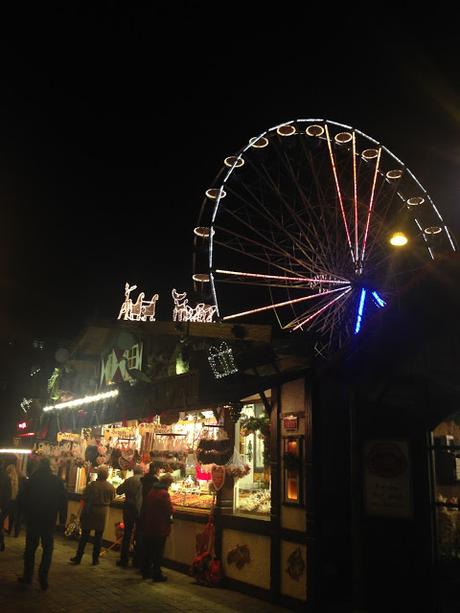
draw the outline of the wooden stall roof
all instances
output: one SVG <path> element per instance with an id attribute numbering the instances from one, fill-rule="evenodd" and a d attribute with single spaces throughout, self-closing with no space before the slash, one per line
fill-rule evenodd
<path id="1" fill-rule="evenodd" d="M 240 340 L 270 343 L 272 334 L 270 325 L 241 325 L 217 323 L 181 322 L 166 321 L 146 322 L 106 321 L 99 321 L 89 325 L 82 333 L 73 346 L 72 353 L 84 356 L 95 356 L 100 354 L 111 346 L 112 338 L 121 332 L 131 333 L 135 336 L 173 336 L 180 337 L 184 336 L 226 340 Z"/>

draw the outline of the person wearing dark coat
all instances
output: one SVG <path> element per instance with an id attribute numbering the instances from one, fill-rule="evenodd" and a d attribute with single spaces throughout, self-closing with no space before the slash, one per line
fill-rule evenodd
<path id="1" fill-rule="evenodd" d="M 161 568 L 166 538 L 170 535 L 173 510 L 168 490 L 173 480 L 171 473 L 165 473 L 160 478 L 159 482 L 154 484 L 147 497 L 145 502 L 143 522 L 144 544 L 142 571 L 142 575 L 144 579 L 152 577 L 154 582 L 166 581 L 167 577 L 162 574 Z"/>
<path id="2" fill-rule="evenodd" d="M 4 468 L 3 463 L 1 463 L 0 466 L 0 551 L 5 551 L 4 532 L 3 526 L 10 509 L 11 499 L 11 482 Z"/>
<path id="3" fill-rule="evenodd" d="M 49 458 L 42 458 L 37 469 L 27 481 L 20 495 L 19 505 L 24 514 L 26 525 L 26 539 L 24 555 L 24 569 L 22 577 L 19 577 L 19 581 L 24 584 L 31 584 L 33 575 L 36 549 L 41 541 L 42 557 L 38 572 L 40 586 L 45 591 L 48 587 L 48 574 L 51 563 L 54 543 L 54 533 L 58 515 L 61 524 L 65 524 L 67 509 L 67 493 L 62 480 L 52 473 Z"/>
<path id="4" fill-rule="evenodd" d="M 125 500 L 123 510 L 123 521 L 124 525 L 123 538 L 121 547 L 120 558 L 117 562 L 117 566 L 127 567 L 129 559 L 129 551 L 131 539 L 134 530 L 137 526 L 139 520 L 142 502 L 142 487 L 141 478 L 143 474 L 143 469 L 139 466 L 134 466 L 134 474 L 119 485 L 116 492 L 119 495 L 125 494 Z M 136 559 L 136 545 L 133 558 Z"/>
<path id="5" fill-rule="evenodd" d="M 108 469 L 104 465 L 97 468 L 97 480 L 90 483 L 86 486 L 83 496 L 84 505 L 80 518 L 82 533 L 80 538 L 76 555 L 70 559 L 70 563 L 75 564 L 80 564 L 91 530 L 94 530 L 94 535 L 92 559 L 92 565 L 98 565 L 102 541 L 102 537 L 107 520 L 110 505 L 113 501 L 115 497 L 115 490 L 111 483 L 107 482 L 108 474 Z"/>
<path id="6" fill-rule="evenodd" d="M 142 490 L 142 502 L 139 520 L 136 529 L 136 554 L 133 560 L 133 566 L 138 567 L 142 566 L 142 561 L 144 557 L 143 528 L 143 524 L 144 508 L 148 493 L 149 493 L 155 483 L 159 482 L 158 473 L 160 468 L 160 464 L 153 462 L 149 464 L 149 471 L 141 478 Z"/>

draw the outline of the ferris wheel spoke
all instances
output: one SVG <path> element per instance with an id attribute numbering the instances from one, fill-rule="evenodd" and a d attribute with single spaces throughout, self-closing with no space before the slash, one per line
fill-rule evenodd
<path id="1" fill-rule="evenodd" d="M 304 251 L 301 252 L 305 259 L 303 260 L 282 248 L 280 240 L 277 244 L 269 240 L 268 235 L 254 228 L 248 223 L 233 212 L 228 212 L 231 216 L 253 233 L 259 237 L 265 242 L 261 242 L 228 228 L 221 226 L 217 226 L 216 229 L 235 237 L 239 238 L 241 241 L 256 245 L 262 249 L 266 249 L 272 253 L 276 253 L 282 257 L 287 257 L 289 261 L 296 262 L 301 268 L 309 270 L 312 272 L 317 271 L 318 274 L 327 274 L 327 266 L 324 262 L 321 268 L 317 260 Z M 290 241 L 297 242 L 289 233 Z M 224 245 L 224 243 L 218 243 Z M 288 231 L 284 228 L 286 232 Z"/>
<path id="2" fill-rule="evenodd" d="M 345 229 L 348 244 L 352 258 L 352 259 L 355 264 L 355 259 L 352 246 L 350 234 L 347 222 L 346 217 L 340 185 L 338 179 L 337 170 L 336 166 L 330 138 L 329 131 L 327 124 L 325 124 L 325 130 L 328 146 L 332 169 L 337 195 L 339 201 L 341 213 Z"/>
<path id="3" fill-rule="evenodd" d="M 318 253 L 318 247 L 321 251 L 323 261 L 327 261 L 328 257 L 324 248 L 324 238 L 327 234 L 320 236 L 315 223 L 311 223 L 311 214 L 314 210 L 310 204 L 306 194 L 293 167 L 290 159 L 285 152 L 283 154 L 279 153 L 278 148 L 274 147 L 277 151 L 278 155 L 292 180 L 297 192 L 299 198 L 302 211 L 308 214 L 309 223 L 296 214 L 287 201 L 286 205 L 292 215 L 299 219 L 299 226 L 301 222 L 304 232 L 303 237 L 308 243 L 311 249 Z M 315 236 L 316 240 L 315 244 L 312 243 L 309 238 L 309 233 L 311 233 Z M 318 217 L 314 214 L 313 214 L 316 218 Z"/>
<path id="4" fill-rule="evenodd" d="M 275 268 L 281 271 L 287 272 L 289 274 L 293 274 L 294 271 L 290 268 L 286 267 L 272 259 L 271 261 L 267 256 L 262 257 L 254 253 L 249 252 L 242 247 L 238 247 L 225 243 L 218 241 L 214 241 L 216 245 L 222 246 L 225 250 L 237 253 L 250 259 L 256 261 L 263 263 L 265 267 L 270 268 Z M 327 274 L 320 270 L 311 270 L 310 273 L 323 274 Z M 306 265 L 303 265 L 304 270 Z"/>
<path id="5" fill-rule="evenodd" d="M 316 277 L 310 277 L 292 276 L 292 277 L 277 275 L 268 275 L 264 274 L 247 272 L 226 270 L 217 269 L 213 272 L 223 274 L 269 281 L 273 280 L 297 283 L 297 284 L 302 282 L 313 283 L 320 285 L 349 285 L 349 281 L 341 279 L 323 279 Z M 296 285 L 288 286 L 290 285 L 283 285 L 283 287 L 291 287 L 295 289 Z"/>
<path id="6" fill-rule="evenodd" d="M 353 190 L 354 212 L 354 226 L 355 248 L 355 262 L 358 263 L 359 256 L 358 249 L 358 194 L 357 177 L 356 154 L 356 134 L 353 130 L 352 137 L 352 146 L 353 168 Z"/>
<path id="7" fill-rule="evenodd" d="M 382 149 L 379 146 L 377 157 L 374 173 L 372 184 L 371 194 L 368 209 L 362 246 L 361 258 L 360 259 L 362 264 L 364 262 L 365 254 L 370 222 L 374 200 L 375 187 L 376 185 L 380 162 Z"/>
<path id="8" fill-rule="evenodd" d="M 347 293 L 351 291 L 352 287 L 349 287 L 340 294 L 313 313 L 309 315 L 305 318 L 296 324 L 292 329 L 293 330 L 300 328 L 302 329 L 304 325 L 310 322 L 317 317 L 327 309 L 329 308 L 339 300 L 343 298 Z"/>
<path id="9" fill-rule="evenodd" d="M 337 289 L 327 291 L 320 294 L 316 294 L 305 296 L 298 298 L 280 302 L 275 304 L 271 304 L 260 307 L 253 309 L 233 314 L 223 317 L 223 320 L 233 319 L 247 315 L 250 315 L 258 313 L 299 303 L 308 301 L 320 297 L 340 291 L 344 292 L 342 287 Z M 345 291 L 349 291 L 348 289 Z"/>
<path id="10" fill-rule="evenodd" d="M 312 243 L 309 237 L 309 231 L 314 225 L 309 225 L 298 215 L 282 192 L 277 184 L 272 178 L 264 164 L 261 164 L 262 171 L 255 167 L 257 174 L 266 185 L 277 194 L 280 203 L 282 203 L 292 218 L 296 221 L 297 225 L 302 231 L 302 242 L 298 241 L 296 243 L 297 248 L 308 258 L 305 248 L 306 244 L 309 246 L 311 252 L 315 254 L 316 258 L 321 260 L 323 267 L 327 268 L 326 261 L 321 258 L 318 252 L 318 248 L 322 243 L 317 235 L 318 240 L 316 244 Z M 287 232 L 286 226 L 280 223 L 274 216 L 270 215 L 272 221 L 277 227 L 282 229 L 282 231 Z M 265 205 L 258 199 L 258 204 L 263 207 Z M 255 195 L 251 193 L 252 197 L 257 199 Z"/>

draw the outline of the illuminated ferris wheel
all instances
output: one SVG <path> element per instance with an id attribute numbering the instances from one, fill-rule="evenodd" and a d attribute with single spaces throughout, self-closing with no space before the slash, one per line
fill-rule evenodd
<path id="1" fill-rule="evenodd" d="M 454 241 L 437 208 L 422 185 L 404 163 L 380 143 L 356 129 L 329 120 L 299 119 L 275 126 L 253 138 L 240 151 L 224 160 L 224 164 L 205 196 L 195 233 L 194 272 L 195 289 L 209 287 L 220 320 L 228 323 L 266 321 L 267 314 L 274 315 L 282 329 L 288 331 L 307 331 L 314 334 L 316 350 L 324 356 L 339 348 L 352 334 L 357 334 L 374 313 L 385 307 L 395 290 L 422 264 L 444 252 L 455 251 Z"/>

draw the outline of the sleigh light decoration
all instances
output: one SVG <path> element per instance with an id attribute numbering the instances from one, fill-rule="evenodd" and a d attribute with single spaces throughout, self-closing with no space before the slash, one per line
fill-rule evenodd
<path id="1" fill-rule="evenodd" d="M 156 304 L 159 298 L 159 294 L 154 294 L 150 301 L 144 299 L 145 293 L 141 292 L 134 303 L 129 294 L 137 288 L 136 284 L 130 287 L 129 283 L 125 283 L 125 300 L 122 305 L 117 320 L 121 319 L 133 321 L 145 321 L 149 320 L 151 322 L 155 321 L 155 314 Z"/>

